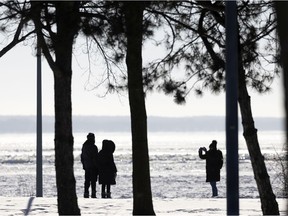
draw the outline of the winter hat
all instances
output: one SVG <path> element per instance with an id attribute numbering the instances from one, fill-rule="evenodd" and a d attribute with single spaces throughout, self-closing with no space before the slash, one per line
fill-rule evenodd
<path id="1" fill-rule="evenodd" d="M 218 148 L 216 147 L 217 145 L 217 141 L 215 140 L 213 140 L 211 144 L 210 143 L 209 148 L 214 149 Z"/>
<path id="2" fill-rule="evenodd" d="M 87 139 L 94 139 L 95 137 L 96 136 L 92 133 L 90 133 L 87 135 Z"/>

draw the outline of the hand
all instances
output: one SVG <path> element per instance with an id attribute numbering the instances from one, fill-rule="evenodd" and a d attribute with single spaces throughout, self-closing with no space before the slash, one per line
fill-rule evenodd
<path id="1" fill-rule="evenodd" d="M 206 154 L 207 150 L 205 147 L 200 147 L 199 149 L 199 153 L 202 153 L 203 150 Z"/>

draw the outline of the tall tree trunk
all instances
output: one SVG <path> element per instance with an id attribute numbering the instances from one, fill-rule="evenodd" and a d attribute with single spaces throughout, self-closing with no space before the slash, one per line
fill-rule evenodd
<path id="1" fill-rule="evenodd" d="M 153 208 L 151 187 L 148 149 L 147 130 L 147 121 L 145 103 L 145 97 L 143 89 L 142 66 L 142 31 L 143 11 L 144 9 L 143 2 L 124 2 L 125 17 L 127 30 L 127 52 L 126 61 L 128 72 L 128 85 L 131 119 L 132 141 L 133 176 L 133 215 L 155 215 Z"/>
<path id="2" fill-rule="evenodd" d="M 56 180 L 58 199 L 58 211 L 59 215 L 79 215 L 80 211 L 78 206 L 75 186 L 76 184 L 73 168 L 73 139 L 72 130 L 71 97 L 71 76 L 64 75 L 58 77 L 54 79 L 55 83 L 55 148 L 55 158 L 56 176 Z"/>
<path id="3" fill-rule="evenodd" d="M 81 213 L 77 202 L 76 187 L 75 189 L 76 184 L 73 167 L 74 162 L 73 151 L 72 118 L 71 84 L 72 74 L 72 52 L 74 39 L 78 31 L 78 13 L 79 7 L 78 3 L 72 2 L 61 2 L 56 4 L 57 39 L 55 43 L 55 62 L 60 71 L 54 71 L 55 93 L 55 153 L 56 177 L 58 197 L 58 212 L 60 215 L 64 214 L 77 215 Z"/>
<path id="4" fill-rule="evenodd" d="M 277 201 L 272 189 L 269 176 L 265 165 L 264 158 L 261 152 L 258 140 L 257 134 L 257 130 L 254 125 L 254 122 L 252 114 L 250 101 L 250 97 L 247 90 L 245 79 L 245 71 L 244 71 L 241 59 L 241 55 L 239 55 L 239 70 L 238 100 L 240 107 L 243 129 L 244 133 L 243 133 L 248 149 L 255 178 L 260 197 L 262 211 L 264 215 L 279 215 L 279 210 Z"/>
<path id="5" fill-rule="evenodd" d="M 56 179 L 58 202 L 58 211 L 59 215 L 80 215 L 80 210 L 77 203 L 76 184 L 73 167 L 74 160 L 73 153 L 72 117 L 71 87 L 72 69 L 72 50 L 75 37 L 78 32 L 79 12 L 79 2 L 55 2 L 57 33 L 50 35 L 53 47 L 55 51 L 55 61 L 53 60 L 43 35 L 42 30 L 42 25 L 40 17 L 43 2 L 31 2 L 34 23 L 39 41 L 44 54 L 54 74 L 54 91 L 55 113 L 55 138 L 54 142 L 55 148 L 55 157 Z"/>
<path id="6" fill-rule="evenodd" d="M 286 1 L 276 1 L 275 0 L 274 5 L 276 11 L 277 19 L 277 29 L 280 41 L 280 45 L 281 63 L 283 71 L 284 85 L 284 90 L 285 102 L 284 100 L 285 108 L 285 113 L 286 119 L 285 117 L 286 138 L 286 145 L 285 147 L 287 153 L 288 148 L 288 17 L 287 13 L 288 9 L 288 2 Z M 288 191 L 288 178 L 287 180 L 288 172 L 288 161 L 286 158 L 286 166 L 285 165 L 286 171 L 285 169 L 286 173 L 285 185 L 284 190 Z M 286 214 L 288 214 L 288 200 L 286 203 Z M 286 157 L 287 159 L 288 157 L 288 156 L 286 152 Z"/>

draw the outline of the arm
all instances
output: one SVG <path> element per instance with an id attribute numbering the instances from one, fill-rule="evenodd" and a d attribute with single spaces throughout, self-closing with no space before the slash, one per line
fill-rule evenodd
<path id="1" fill-rule="evenodd" d="M 220 170 L 223 166 L 223 156 L 221 151 L 219 150 L 218 149 L 219 155 L 219 168 Z"/>
<path id="2" fill-rule="evenodd" d="M 82 167 L 85 171 L 85 164 L 84 166 L 85 162 L 83 150 L 83 146 L 82 148 L 80 157 L 81 159 Z"/>
<path id="3" fill-rule="evenodd" d="M 111 168 L 115 174 L 116 172 L 117 174 L 117 168 L 115 164 L 113 155 L 112 154 L 111 161 Z"/>
<path id="4" fill-rule="evenodd" d="M 202 159 L 206 159 L 207 158 L 207 154 L 205 153 L 207 153 L 207 149 L 205 147 L 201 147 L 200 149 L 199 147 L 198 154 L 199 152 L 199 157 Z M 203 154 L 204 151 L 205 154 Z"/>

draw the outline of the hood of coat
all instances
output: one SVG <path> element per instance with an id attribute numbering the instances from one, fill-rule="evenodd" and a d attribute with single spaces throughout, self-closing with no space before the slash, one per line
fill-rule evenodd
<path id="1" fill-rule="evenodd" d="M 102 143 L 102 151 L 112 153 L 114 153 L 115 149 L 115 143 L 111 140 L 103 140 Z"/>

